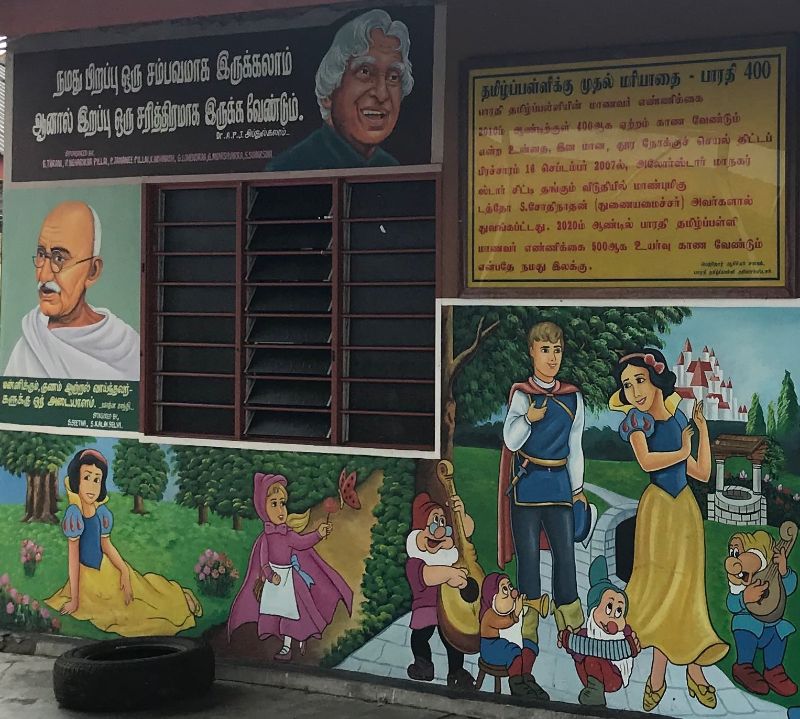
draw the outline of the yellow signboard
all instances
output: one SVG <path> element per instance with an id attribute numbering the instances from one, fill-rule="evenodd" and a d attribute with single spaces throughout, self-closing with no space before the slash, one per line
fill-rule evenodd
<path id="1" fill-rule="evenodd" d="M 541 66 L 480 69 L 469 71 L 467 198 L 467 287 L 783 287 L 786 283 L 785 171 L 786 95 L 786 48 L 764 49 Z"/>

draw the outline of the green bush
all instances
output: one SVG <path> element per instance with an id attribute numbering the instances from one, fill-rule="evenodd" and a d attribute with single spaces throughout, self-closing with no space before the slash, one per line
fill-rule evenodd
<path id="1" fill-rule="evenodd" d="M 348 630 L 321 660 L 322 667 L 334 667 L 410 609 L 411 595 L 405 575 L 405 542 L 410 529 L 410 511 L 414 493 L 415 463 L 412 459 L 380 460 L 384 470 L 384 479 L 380 494 L 380 500 L 373 513 L 377 520 L 372 530 L 370 555 L 367 559 L 362 584 L 365 599 L 362 609 L 362 621 L 360 628 Z"/>

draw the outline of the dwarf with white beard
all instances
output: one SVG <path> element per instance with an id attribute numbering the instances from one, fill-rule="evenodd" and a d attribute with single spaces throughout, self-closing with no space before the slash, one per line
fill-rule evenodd
<path id="1" fill-rule="evenodd" d="M 633 659 L 641 650 L 639 640 L 625 619 L 628 609 L 628 599 L 624 591 L 617 587 L 609 580 L 607 563 L 604 556 L 599 556 L 592 563 L 589 570 L 590 588 L 587 594 L 587 618 L 585 627 L 573 633 L 569 628 L 559 634 L 558 643 L 573 657 L 578 674 L 584 687 L 579 696 L 579 702 L 584 705 L 595 706 L 606 706 L 605 694 L 617 691 L 628 684 L 633 666 Z"/>
<path id="2" fill-rule="evenodd" d="M 455 546 L 452 526 L 448 525 L 444 509 L 432 500 L 428 493 L 421 493 L 414 499 L 412 507 L 412 530 L 407 538 L 407 551 L 406 574 L 412 592 L 411 647 L 415 661 L 406 669 L 409 678 L 421 681 L 433 681 L 434 669 L 429 641 L 438 625 L 438 603 L 440 587 L 445 584 L 460 590 L 467 585 L 467 570 L 453 566 L 459 559 L 458 550 Z M 439 635 L 447 653 L 448 661 L 447 686 L 453 689 L 464 691 L 474 691 L 474 678 L 463 668 L 464 654 L 452 646 L 439 628 Z M 462 500 L 455 495 L 449 503 L 453 512 L 460 514 L 466 536 L 470 537 L 474 529 L 474 520 L 466 513 Z"/>

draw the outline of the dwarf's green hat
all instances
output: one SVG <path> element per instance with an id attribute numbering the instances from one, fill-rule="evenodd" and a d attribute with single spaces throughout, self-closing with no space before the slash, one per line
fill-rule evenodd
<path id="1" fill-rule="evenodd" d="M 607 563 L 605 556 L 600 555 L 590 564 L 589 573 L 590 588 L 587 594 L 587 611 L 591 611 L 600 604 L 601 599 L 604 592 L 610 589 L 621 594 L 625 597 L 625 614 L 627 614 L 628 604 L 628 598 L 624 591 L 609 580 L 609 575 Z"/>

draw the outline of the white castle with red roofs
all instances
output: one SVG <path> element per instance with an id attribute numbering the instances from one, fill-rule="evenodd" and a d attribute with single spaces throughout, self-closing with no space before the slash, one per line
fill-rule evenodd
<path id="1" fill-rule="evenodd" d="M 748 409 L 744 404 L 740 404 L 734 392 L 732 380 L 727 378 L 713 350 L 705 346 L 699 356 L 695 359 L 690 341 L 687 337 L 676 364 L 672 368 L 677 377 L 675 390 L 681 397 L 680 408 L 689 419 L 695 400 L 702 403 L 703 413 L 708 420 L 721 420 L 747 422 Z"/>

